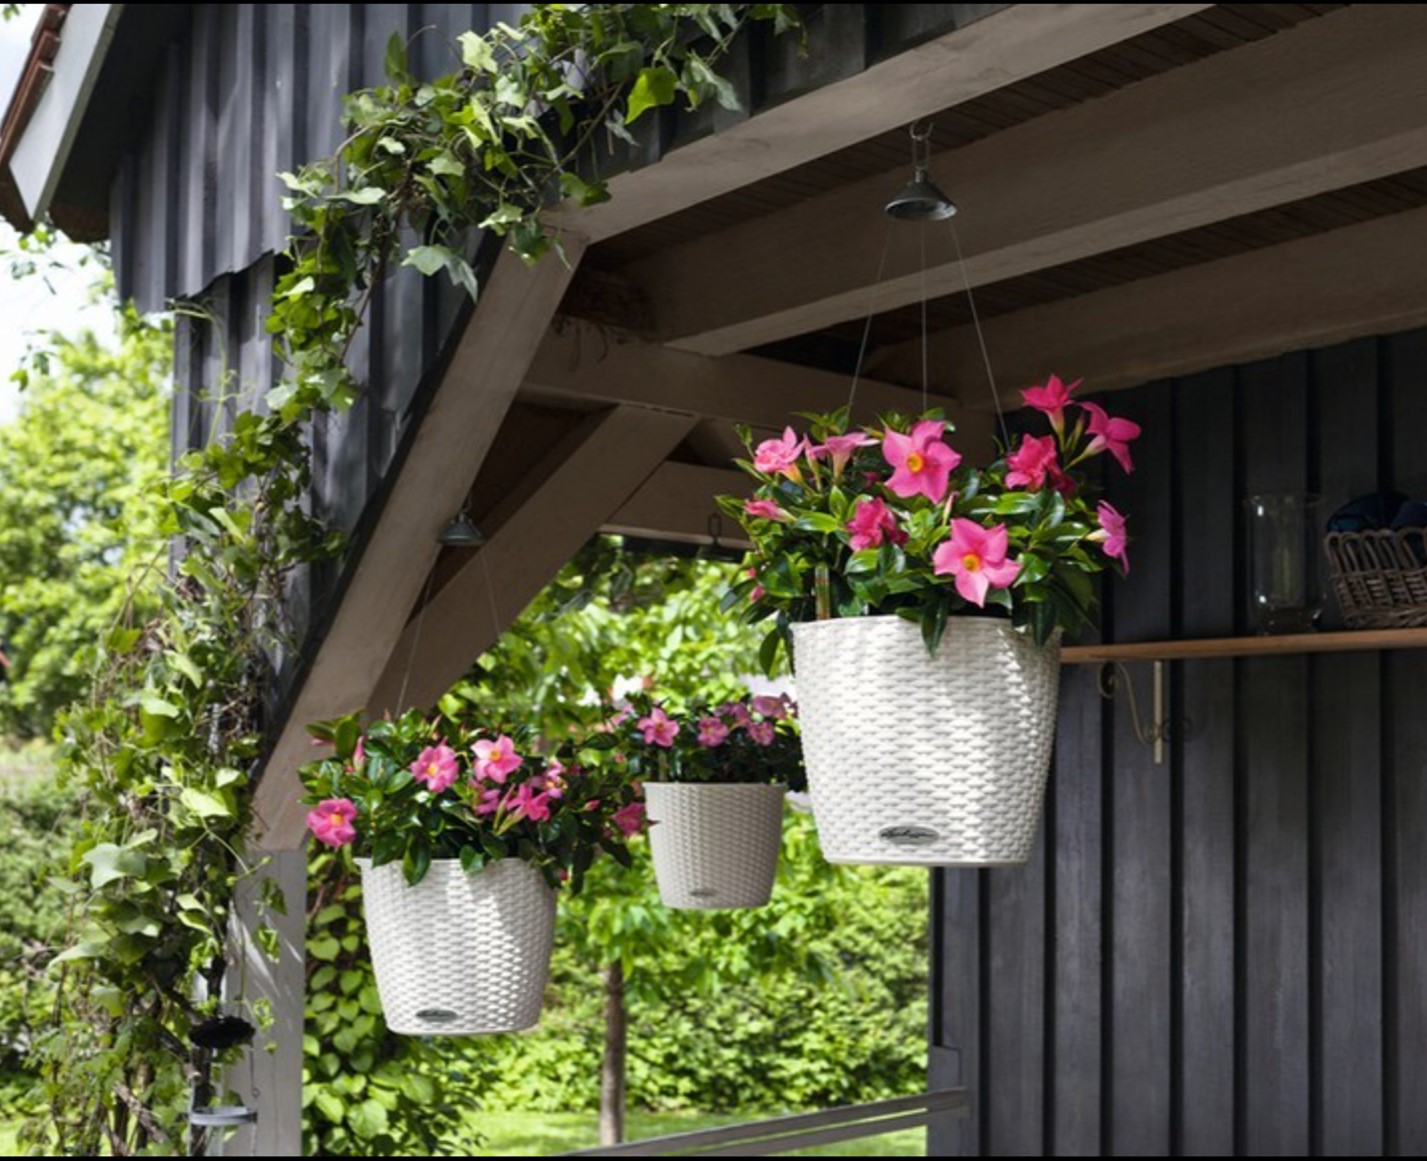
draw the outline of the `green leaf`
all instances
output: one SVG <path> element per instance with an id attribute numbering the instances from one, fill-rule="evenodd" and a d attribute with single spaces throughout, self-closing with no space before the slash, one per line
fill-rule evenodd
<path id="1" fill-rule="evenodd" d="M 323 1117 L 333 1124 L 342 1124 L 345 1118 L 345 1107 L 340 1098 L 329 1089 L 320 1088 L 316 1090 L 313 1102 L 316 1107 Z"/>
<path id="2" fill-rule="evenodd" d="M 192 787 L 182 789 L 180 796 L 180 802 L 200 819 L 232 817 L 232 811 L 228 804 L 220 797 Z"/>
<path id="3" fill-rule="evenodd" d="M 408 251 L 401 265 L 414 267 L 424 275 L 430 276 L 446 268 L 447 264 L 455 256 L 449 248 L 437 245 L 425 245 L 415 247 Z"/>
<path id="4" fill-rule="evenodd" d="M 426 164 L 429 171 L 434 174 L 442 176 L 464 177 L 467 169 L 449 152 L 443 152 L 430 159 Z"/>
<path id="5" fill-rule="evenodd" d="M 159 716 L 174 719 L 178 718 L 182 712 L 181 707 L 155 694 L 150 693 L 144 695 L 140 701 L 140 706 L 143 713 L 152 716 Z"/>
<path id="6" fill-rule="evenodd" d="M 387 1132 L 389 1127 L 388 1112 L 377 1100 L 368 1098 L 350 1112 L 348 1119 L 353 1131 L 359 1138 L 369 1141 Z"/>
<path id="7" fill-rule="evenodd" d="M 106 954 L 107 943 L 91 940 L 86 940 L 62 952 L 50 961 L 49 967 L 52 968 L 70 962 L 100 958 Z"/>
<path id="8" fill-rule="evenodd" d="M 435 1101 L 437 1093 L 435 1084 L 430 1077 L 414 1072 L 408 1072 L 401 1080 L 400 1087 L 403 1094 L 414 1103 L 425 1106 L 430 1105 Z"/>
<path id="9" fill-rule="evenodd" d="M 386 46 L 384 63 L 386 75 L 395 82 L 408 81 L 410 77 L 408 66 L 408 51 L 405 39 L 400 33 L 394 32 L 389 38 Z"/>
<path id="10" fill-rule="evenodd" d="M 356 190 L 344 191 L 333 196 L 334 200 L 342 200 L 358 205 L 375 205 L 385 200 L 388 195 L 387 190 L 380 186 L 369 186 Z"/>
<path id="11" fill-rule="evenodd" d="M 497 66 L 493 50 L 481 34 L 474 31 L 467 31 L 458 38 L 464 64 L 473 71 L 493 74 L 497 72 Z"/>
<path id="12" fill-rule="evenodd" d="M 661 65 L 642 68 L 631 92 L 628 101 L 625 123 L 631 124 L 648 109 L 672 104 L 677 90 L 677 75 L 671 70 Z"/>
<path id="13" fill-rule="evenodd" d="M 314 959 L 322 961 L 330 961 L 336 959 L 341 949 L 339 942 L 334 937 L 324 935 L 308 942 L 307 947 L 307 954 Z"/>
<path id="14" fill-rule="evenodd" d="M 96 889 L 100 888 L 111 882 L 126 878 L 142 877 L 148 869 L 148 860 L 142 852 L 124 848 L 111 843 L 102 843 L 92 849 L 83 856 L 83 861 L 91 866 L 91 886 Z"/>

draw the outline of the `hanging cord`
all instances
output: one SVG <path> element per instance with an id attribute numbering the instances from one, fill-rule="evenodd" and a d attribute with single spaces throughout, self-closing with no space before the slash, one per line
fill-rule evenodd
<path id="1" fill-rule="evenodd" d="M 957 262 L 988 381 L 1005 447 L 1008 453 L 1011 448 L 1011 439 L 990 359 L 989 352 L 969 278 L 954 219 L 951 223 L 951 235 L 955 249 Z"/>
<path id="2" fill-rule="evenodd" d="M 893 220 L 889 217 L 884 228 L 884 237 L 876 275 L 869 293 L 868 311 L 866 317 L 847 403 L 849 414 L 854 402 L 861 370 L 867 349 L 888 255 Z"/>
<path id="3" fill-rule="evenodd" d="M 409 651 L 396 707 L 397 714 L 406 708 L 406 694 L 420 638 L 426 610 L 429 604 L 431 591 L 434 580 L 435 561 L 429 571 L 417 618 L 411 647 Z"/>
<path id="4" fill-rule="evenodd" d="M 926 222 L 922 220 L 919 224 L 920 267 L 919 284 L 921 336 L 922 390 L 922 410 L 924 414 L 928 409 L 929 395 L 929 355 L 927 278 L 927 265 Z"/>
<path id="5" fill-rule="evenodd" d="M 492 630 L 498 640 L 501 632 L 501 624 L 496 599 L 495 591 L 488 560 L 483 550 L 481 556 L 481 563 L 486 583 L 492 619 Z"/>

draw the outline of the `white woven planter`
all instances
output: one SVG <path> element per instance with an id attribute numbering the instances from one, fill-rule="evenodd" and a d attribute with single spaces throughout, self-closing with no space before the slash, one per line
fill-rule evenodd
<path id="1" fill-rule="evenodd" d="M 929 656 L 918 625 L 893 615 L 832 620 L 793 625 L 799 721 L 815 819 L 824 856 L 832 863 L 964 866 L 1021 865 L 1029 859 L 1037 827 L 1054 738 L 1059 677 L 1059 635 L 1045 648 L 1001 619 L 951 617 L 936 658 Z"/>
<path id="2" fill-rule="evenodd" d="M 692 784 L 645 782 L 644 787 L 652 856 L 662 903 L 676 909 L 760 908 L 769 901 L 776 873 L 782 833 L 782 810 L 785 788 L 780 785 L 720 783 Z"/>
<path id="3" fill-rule="evenodd" d="M 468 876 L 457 859 L 434 859 L 425 878 L 413 888 L 406 884 L 399 861 L 375 868 L 362 858 L 364 908 L 373 964 L 386 1022 L 392 1031 L 408 1035 L 462 1035 L 526 1030 L 538 1024 L 548 975 L 556 911 L 554 895 L 539 871 L 520 859 L 504 859 Z"/>

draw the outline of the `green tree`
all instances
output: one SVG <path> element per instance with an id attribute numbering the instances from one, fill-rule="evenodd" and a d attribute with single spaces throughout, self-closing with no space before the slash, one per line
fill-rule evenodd
<path id="1" fill-rule="evenodd" d="M 167 323 L 146 321 L 125 310 L 118 342 L 109 346 L 90 331 L 75 337 L 47 336 L 45 360 L 28 373 L 19 416 L 0 428 L 0 649 L 5 655 L 0 693 L 0 736 L 24 738 L 48 734 L 56 711 L 86 691 L 95 646 L 131 596 L 131 578 L 140 570 L 162 564 L 163 541 L 144 494 L 167 471 L 166 441 L 171 339 Z"/>

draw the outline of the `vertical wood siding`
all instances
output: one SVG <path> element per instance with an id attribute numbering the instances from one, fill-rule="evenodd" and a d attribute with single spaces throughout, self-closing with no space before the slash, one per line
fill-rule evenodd
<path id="1" fill-rule="evenodd" d="M 1067 666 L 1043 841 L 1027 869 L 938 872 L 934 894 L 938 930 L 932 1059 L 933 1083 L 964 1083 L 977 1092 L 973 1119 L 933 1130 L 933 1155 L 1420 1154 L 1427 1150 L 1427 718 L 1427 654 L 1370 654 L 1177 662 L 1169 669 L 1176 734 L 1163 767 L 1134 739 L 1125 702 L 1099 698 L 1093 666 Z M 1105 637 L 1116 640 L 1225 635 L 1246 629 L 1243 496 L 1256 491 L 1309 490 L 1322 494 L 1324 516 L 1347 499 L 1389 485 L 1427 497 L 1427 333 L 1412 331 L 1205 373 L 1112 396 L 1110 408 L 1143 424 L 1133 479 L 1112 484 L 1112 501 L 1132 515 L 1131 577 L 1106 586 Z M 1143 705 L 1149 699 L 1149 666 L 1132 665 Z M 1330 597 L 1328 625 L 1340 624 Z"/>

